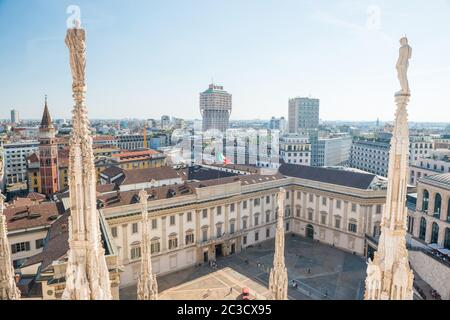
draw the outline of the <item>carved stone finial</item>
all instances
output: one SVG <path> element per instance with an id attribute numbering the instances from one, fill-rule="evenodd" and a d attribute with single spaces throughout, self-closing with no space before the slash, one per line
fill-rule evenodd
<path id="1" fill-rule="evenodd" d="M 61 299 L 70 300 L 108 300 L 112 299 L 110 279 L 104 250 L 101 238 L 100 219 L 96 204 L 96 174 L 94 164 L 94 159 L 87 110 L 84 104 L 85 84 L 85 30 L 81 28 L 67 29 L 65 42 L 69 49 L 70 55 L 70 63 L 73 81 L 72 88 L 75 105 L 72 114 L 73 127 L 70 140 L 69 161 L 69 195 L 71 206 L 69 226 L 69 243 L 68 260 L 66 272 L 66 285 Z"/>
<path id="2" fill-rule="evenodd" d="M 158 297 L 158 289 L 156 277 L 152 272 L 151 251 L 151 243 L 149 231 L 149 225 L 147 203 L 148 194 L 143 188 L 139 193 L 140 203 L 142 207 L 142 230 L 141 253 L 142 258 L 141 265 L 141 271 L 140 275 L 138 279 L 137 292 L 137 296 L 138 300 L 156 300 Z"/>
<path id="3" fill-rule="evenodd" d="M 7 231 L 6 218 L 3 213 L 3 207 L 4 201 L 3 196 L 0 191 L 0 300 L 15 300 L 20 299 L 21 295 L 19 290 L 16 285 L 15 274 L 11 259 L 10 245 L 7 236 Z"/>
<path id="4" fill-rule="evenodd" d="M 284 249 L 285 251 L 284 220 L 285 207 L 284 205 L 286 194 L 285 188 L 280 188 L 278 195 L 278 210 L 277 215 L 278 219 L 277 224 L 275 239 L 275 251 L 274 256 L 273 267 L 270 272 L 269 285 L 269 289 L 272 293 L 272 298 L 276 300 L 288 300 L 287 290 L 288 292 L 288 285 L 287 269 L 285 265 Z"/>

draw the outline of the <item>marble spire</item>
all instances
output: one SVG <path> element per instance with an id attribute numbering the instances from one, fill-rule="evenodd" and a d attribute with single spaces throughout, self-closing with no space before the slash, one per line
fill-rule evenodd
<path id="1" fill-rule="evenodd" d="M 141 272 L 138 280 L 137 291 L 137 300 L 157 300 L 158 296 L 158 289 L 156 277 L 152 272 L 151 251 L 151 243 L 149 229 L 149 222 L 148 215 L 147 202 L 148 196 L 146 190 L 141 190 L 139 193 L 140 202 L 142 209 L 142 230 L 141 253 Z"/>
<path id="2" fill-rule="evenodd" d="M 15 283 L 15 274 L 14 269 L 12 265 L 10 247 L 9 242 L 7 236 L 7 229 L 6 218 L 3 213 L 4 206 L 4 199 L 0 189 L 0 300 L 11 300 L 20 299 L 21 294 Z M 0 157 L 0 182 L 3 177 L 3 162 Z"/>
<path id="3" fill-rule="evenodd" d="M 407 38 L 402 38 L 399 58 L 397 64 L 397 68 L 401 89 L 394 95 L 397 108 L 393 133 L 390 144 L 388 175 L 388 183 L 386 205 L 382 216 L 381 231 L 378 248 L 374 255 L 374 259 L 368 262 L 366 282 L 365 300 L 413 300 L 413 273 L 409 266 L 408 253 L 406 246 L 407 209 L 405 204 L 407 192 L 409 137 L 406 108 L 410 98 L 410 92 L 407 77 L 407 70 L 412 51 L 407 42 Z"/>
<path id="4" fill-rule="evenodd" d="M 69 222 L 69 242 L 68 261 L 66 273 L 66 284 L 62 299 L 69 300 L 112 300 L 110 279 L 105 256 L 105 251 L 102 245 L 98 211 L 96 207 L 96 176 L 92 146 L 87 109 L 84 102 L 86 89 L 85 80 L 85 65 L 86 61 L 85 30 L 79 26 L 68 29 L 65 42 L 70 52 L 70 63 L 73 81 L 72 89 L 75 104 L 72 113 L 72 119 L 73 127 L 70 139 L 69 164 L 69 190 L 71 214 Z"/>
<path id="5" fill-rule="evenodd" d="M 278 211 L 277 213 L 278 217 L 276 229 L 275 244 L 275 249 L 273 266 L 270 272 L 269 285 L 269 289 L 272 293 L 272 298 L 275 300 L 288 300 L 288 282 L 287 269 L 285 266 L 285 258 L 284 254 L 285 248 L 285 240 L 284 217 L 285 208 L 284 204 L 286 196 L 286 191 L 281 187 L 278 196 Z"/>

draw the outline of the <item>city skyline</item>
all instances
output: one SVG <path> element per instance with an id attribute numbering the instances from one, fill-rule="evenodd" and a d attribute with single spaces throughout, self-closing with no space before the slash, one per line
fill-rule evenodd
<path id="1" fill-rule="evenodd" d="M 450 77 L 450 66 L 443 64 L 450 51 L 450 44 L 444 41 L 449 24 L 450 6 L 449 1 L 436 1 L 429 5 L 410 0 L 402 15 L 394 14 L 405 2 L 392 4 L 384 1 L 363 2 L 345 1 L 325 6 L 324 2 L 288 1 L 281 6 L 272 1 L 212 3 L 208 2 L 184 3 L 136 2 L 124 6 L 122 1 L 95 2 L 78 1 L 81 11 L 82 25 L 88 28 L 89 62 L 87 73 L 89 115 L 90 119 L 111 118 L 159 118 L 163 113 L 186 119 L 200 119 L 198 96 L 211 81 L 226 88 L 233 96 L 233 111 L 230 120 L 269 119 L 273 116 L 287 118 L 289 98 L 300 96 L 319 98 L 321 102 L 320 119 L 354 121 L 378 119 L 385 121 L 393 121 L 390 92 L 397 80 L 392 68 L 398 45 L 398 38 L 407 31 L 409 39 L 415 44 L 411 69 L 411 83 L 414 93 L 409 112 L 411 121 L 440 122 L 450 119 L 450 108 L 444 107 L 450 95 L 444 88 Z M 7 77 L 0 77 L 1 111 L 0 118 L 7 118 L 11 108 L 18 109 L 22 119 L 39 118 L 44 94 L 49 95 L 49 107 L 55 118 L 69 118 L 71 109 L 69 79 L 63 37 L 66 27 L 68 1 L 54 2 L 44 0 L 27 3 L 0 0 L 0 28 L 10 31 L 1 34 L 0 39 L 7 49 L 0 52 L 0 68 Z M 15 16 L 15 28 L 9 28 L 7 16 Z"/>

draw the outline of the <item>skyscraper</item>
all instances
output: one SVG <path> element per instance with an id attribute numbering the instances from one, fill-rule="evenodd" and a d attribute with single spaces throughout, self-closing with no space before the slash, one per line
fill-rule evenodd
<path id="1" fill-rule="evenodd" d="M 223 90 L 223 86 L 217 86 L 213 84 L 210 84 L 208 89 L 200 94 L 200 111 L 203 118 L 202 131 L 206 131 L 210 129 L 216 129 L 224 133 L 227 129 L 229 124 L 229 118 L 231 113 L 232 105 L 232 95 L 227 92 Z"/>
<path id="2" fill-rule="evenodd" d="M 19 115 L 19 111 L 15 109 L 11 109 L 11 123 L 12 123 L 16 124 L 20 122 Z"/>
<path id="3" fill-rule="evenodd" d="M 47 104 L 47 98 L 46 96 L 44 110 L 39 131 L 39 150 L 40 172 L 42 191 L 43 194 L 50 195 L 58 191 L 58 151 L 54 128 Z"/>

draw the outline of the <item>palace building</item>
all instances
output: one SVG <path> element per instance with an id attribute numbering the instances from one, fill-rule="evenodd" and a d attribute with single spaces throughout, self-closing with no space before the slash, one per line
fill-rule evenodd
<path id="1" fill-rule="evenodd" d="M 359 255 L 366 255 L 366 236 L 376 234 L 379 230 L 381 215 L 386 199 L 384 184 L 375 175 L 348 171 L 287 164 L 283 164 L 278 173 L 272 175 L 252 174 L 238 174 L 217 178 L 218 174 L 211 169 L 201 167 L 196 170 L 179 169 L 183 182 L 145 188 L 148 194 L 149 228 L 151 243 L 153 270 L 157 275 L 166 274 L 210 260 L 238 252 L 244 248 L 275 236 L 277 204 L 276 195 L 281 187 L 286 188 L 285 215 L 285 228 L 288 232 L 316 240 Z M 124 192 L 112 187 L 97 197 L 98 210 L 109 226 L 111 241 L 115 245 L 120 262 L 124 267 L 120 277 L 122 287 L 136 282 L 140 271 L 140 264 L 142 228 L 142 217 L 139 196 L 140 187 L 133 190 L 129 188 Z M 200 174 L 201 170 L 208 170 L 209 174 Z"/>

